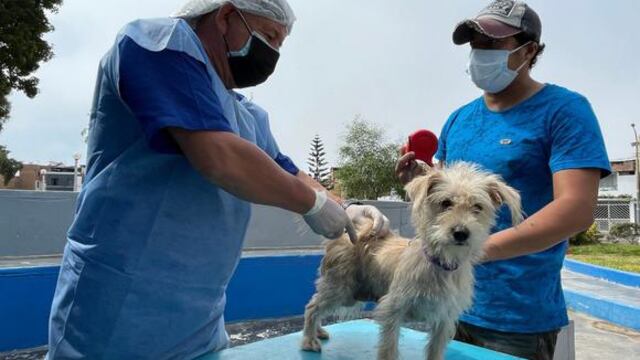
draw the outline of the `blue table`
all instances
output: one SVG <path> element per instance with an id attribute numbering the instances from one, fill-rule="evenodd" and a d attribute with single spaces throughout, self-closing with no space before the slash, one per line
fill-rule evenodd
<path id="1" fill-rule="evenodd" d="M 368 320 L 358 320 L 328 326 L 326 327 L 332 339 L 323 342 L 322 353 L 310 353 L 299 350 L 302 336 L 300 332 L 236 347 L 217 353 L 202 357 L 198 360 L 248 360 L 253 359 L 276 360 L 314 360 L 318 359 L 329 360 L 370 360 L 376 358 L 376 348 L 378 341 L 378 326 L 375 322 Z M 497 360 L 518 359 L 518 358 L 489 350 L 458 342 L 453 341 L 449 344 L 446 354 L 446 360 Z M 400 346 L 401 359 L 424 359 L 424 349 L 427 337 L 425 333 L 404 328 L 401 333 Z"/>

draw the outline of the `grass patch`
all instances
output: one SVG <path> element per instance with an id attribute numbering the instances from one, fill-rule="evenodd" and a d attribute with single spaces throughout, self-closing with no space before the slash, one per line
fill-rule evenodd
<path id="1" fill-rule="evenodd" d="M 569 258 L 580 261 L 597 265 L 630 272 L 640 273 L 640 246 L 636 245 L 620 244 L 597 244 L 594 245 L 570 246 L 568 254 Z"/>

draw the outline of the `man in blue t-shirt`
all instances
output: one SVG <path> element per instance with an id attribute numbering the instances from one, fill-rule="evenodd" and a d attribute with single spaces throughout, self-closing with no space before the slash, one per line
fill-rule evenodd
<path id="1" fill-rule="evenodd" d="M 598 120 L 585 96 L 556 85 L 539 83 L 530 77 L 530 71 L 545 47 L 541 42 L 541 23 L 537 14 L 522 1 L 499 0 L 493 2 L 475 18 L 461 22 L 454 31 L 453 42 L 458 45 L 470 43 L 471 53 L 468 71 L 473 82 L 484 91 L 483 96 L 460 108 L 451 115 L 442 129 L 437 157 L 443 165 L 463 161 L 477 163 L 485 169 L 500 175 L 521 193 L 526 220 L 516 228 L 511 227 L 509 211 L 501 211 L 495 228 L 485 247 L 486 256 L 484 262 L 476 267 L 476 283 L 474 306 L 460 318 L 456 339 L 529 359 L 553 359 L 558 330 L 568 323 L 560 276 L 569 237 L 593 224 L 593 211 L 597 198 L 599 179 L 611 172 Z M 402 181 L 407 181 L 421 171 L 410 152 L 398 161 L 397 172 Z"/>

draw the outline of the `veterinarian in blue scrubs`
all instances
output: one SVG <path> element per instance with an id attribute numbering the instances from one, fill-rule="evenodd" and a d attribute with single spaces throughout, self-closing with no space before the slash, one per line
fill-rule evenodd
<path id="1" fill-rule="evenodd" d="M 374 219 L 385 232 L 389 221 L 373 207 L 351 205 L 346 211 L 280 151 L 271 132 L 267 112 L 231 89 L 262 84 L 274 72 L 282 42 L 291 30 L 295 17 L 286 0 L 202 0 L 188 2 L 176 17 L 134 21 L 123 28 L 113 46 L 100 63 L 89 132 L 87 176 L 77 204 L 76 216 L 69 232 L 51 312 L 48 359 L 189 359 L 227 347 L 228 339 L 224 326 L 225 290 L 239 260 L 250 214 L 250 202 L 275 206 L 299 213 L 314 231 L 331 239 L 340 236 L 360 215 Z"/>
<path id="2" fill-rule="evenodd" d="M 541 42 L 541 22 L 538 15 L 522 1 L 499 0 L 493 2 L 475 18 L 461 22 L 452 35 L 456 45 L 471 43 L 469 74 L 474 84 L 484 91 L 484 95 L 458 109 L 449 117 L 442 130 L 437 158 L 443 163 L 462 161 L 474 162 L 486 169 L 500 175 L 521 194 L 526 220 L 516 228 L 512 228 L 509 211 L 502 211 L 493 234 L 486 244 L 486 262 L 476 267 L 475 301 L 472 309 L 461 317 L 456 339 L 529 359 L 552 359 L 559 329 L 568 324 L 560 274 L 570 236 L 587 228 L 593 223 L 593 212 L 597 198 L 599 179 L 611 172 L 601 131 L 592 107 L 584 96 L 557 85 L 539 83 L 531 78 L 530 72 L 545 47 Z M 416 166 L 410 153 L 398 162 L 398 175 L 407 182 Z"/>

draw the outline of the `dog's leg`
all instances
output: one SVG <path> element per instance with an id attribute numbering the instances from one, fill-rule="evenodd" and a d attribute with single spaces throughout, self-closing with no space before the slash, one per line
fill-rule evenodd
<path id="1" fill-rule="evenodd" d="M 440 360 L 444 359 L 444 355 L 448 342 L 452 339 L 455 334 L 455 322 L 444 320 L 434 325 L 431 331 L 430 339 L 426 349 L 426 359 L 431 360 Z"/>
<path id="2" fill-rule="evenodd" d="M 301 346 L 302 350 L 318 352 L 321 351 L 321 345 L 317 335 L 317 329 L 319 321 L 319 313 L 318 301 L 319 293 L 315 293 L 305 308 L 304 321 L 303 338 Z"/>
<path id="3" fill-rule="evenodd" d="M 317 333 L 317 337 L 322 340 L 326 340 L 330 337 L 328 332 L 323 328 L 322 327 L 319 319 L 316 332 Z"/>
<path id="4" fill-rule="evenodd" d="M 399 358 L 398 346 L 400 327 L 402 321 L 405 315 L 405 308 L 401 299 L 395 296 L 386 295 L 381 300 L 376 309 L 376 318 L 381 326 L 380 340 L 378 352 L 378 360 L 395 360 Z"/>
<path id="5" fill-rule="evenodd" d="M 345 292 L 341 289 L 337 289 L 333 291 L 318 291 L 312 298 L 305 308 L 305 317 L 303 334 L 302 349 L 306 351 L 312 351 L 317 352 L 321 351 L 321 345 L 319 339 L 326 339 L 330 336 L 325 330 L 321 328 L 320 324 L 322 317 L 331 312 L 341 305 L 346 305 Z"/>

